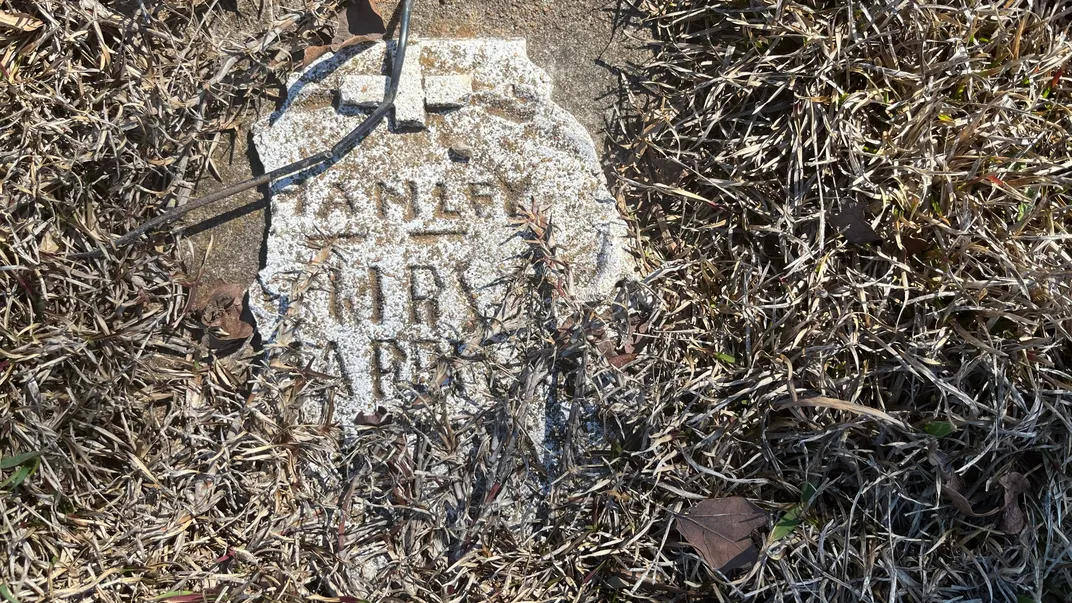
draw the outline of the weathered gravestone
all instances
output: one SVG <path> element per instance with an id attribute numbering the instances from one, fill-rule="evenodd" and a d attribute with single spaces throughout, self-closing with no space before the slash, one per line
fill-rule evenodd
<path id="1" fill-rule="evenodd" d="M 358 148 L 332 168 L 301 180 L 280 182 L 273 189 L 266 265 L 260 276 L 264 294 L 250 296 L 263 336 L 299 348 L 315 371 L 339 377 L 341 386 L 333 393 L 334 420 L 346 426 L 357 414 L 395 405 L 426 378 L 437 357 L 456 350 L 483 318 L 494 314 L 527 246 L 513 218 L 520 208 L 540 207 L 551 217 L 561 257 L 569 262 L 573 293 L 585 300 L 604 299 L 632 271 L 623 245 L 627 230 L 605 185 L 590 136 L 574 118 L 552 102 L 550 78 L 527 59 L 523 40 L 425 40 L 411 42 L 391 124 L 381 124 Z M 272 170 L 333 145 L 383 100 L 393 45 L 378 43 L 325 58 L 291 80 L 287 106 L 257 125 L 255 143 L 265 170 Z M 472 366 L 456 376 L 447 401 L 454 411 L 471 412 L 489 404 L 485 375 Z"/>

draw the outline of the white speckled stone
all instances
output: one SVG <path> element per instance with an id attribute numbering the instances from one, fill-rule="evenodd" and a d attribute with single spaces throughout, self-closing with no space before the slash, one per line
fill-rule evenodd
<path id="1" fill-rule="evenodd" d="M 625 247 L 626 227 L 608 190 L 589 135 L 576 119 L 552 102 L 550 78 L 527 58 L 524 40 L 423 40 L 411 44 L 393 126 L 384 123 L 337 165 L 299 181 L 284 181 L 273 187 L 266 265 L 260 275 L 263 294 L 250 297 L 264 339 L 301 350 L 312 370 L 339 377 L 341 385 L 333 395 L 334 420 L 344 425 L 382 405 L 390 409 L 430 378 L 436 357 L 458 349 L 482 319 L 495 314 L 509 276 L 520 266 L 527 247 L 511 218 L 516 207 L 542 206 L 552 218 L 560 256 L 569 261 L 573 292 L 584 300 L 606 300 L 618 282 L 634 275 Z M 331 146 L 362 120 L 384 71 L 390 53 L 386 44 L 376 43 L 323 58 L 293 80 L 287 106 L 256 125 L 255 144 L 265 169 L 270 171 Z M 470 365 L 447 384 L 451 412 L 475 412 L 495 402 L 487 395 L 486 376 Z M 333 89 L 343 103 L 337 107 L 322 91 Z"/>
<path id="2" fill-rule="evenodd" d="M 407 51 L 407 59 L 403 67 L 398 92 L 395 101 L 394 113 L 396 126 L 404 128 L 414 128 L 425 127 L 425 96 L 422 78 L 423 67 L 421 63 L 423 56 L 422 42 L 413 41 Z"/>
<path id="3" fill-rule="evenodd" d="M 376 108 L 384 99 L 388 83 L 388 77 L 380 75 L 354 75 L 342 79 L 339 92 L 340 96 L 340 106 L 348 108 Z"/>
<path id="4" fill-rule="evenodd" d="M 472 92 L 472 77 L 468 75 L 435 76 L 430 75 L 424 77 L 425 98 L 426 106 L 431 109 L 445 109 L 460 108 L 465 105 Z"/>

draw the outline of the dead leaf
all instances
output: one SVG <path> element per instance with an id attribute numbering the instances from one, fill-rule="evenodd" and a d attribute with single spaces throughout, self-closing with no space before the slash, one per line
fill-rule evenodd
<path id="1" fill-rule="evenodd" d="M 992 516 L 999 512 L 1000 508 L 983 513 L 976 512 L 971 503 L 964 494 L 965 486 L 961 477 L 952 471 L 952 467 L 940 452 L 936 454 L 941 458 L 939 468 L 943 482 L 941 490 L 944 496 L 949 499 L 950 503 L 962 513 L 970 517 L 978 518 Z"/>
<path id="2" fill-rule="evenodd" d="M 627 331 L 623 343 L 623 348 L 625 353 L 630 354 L 639 353 L 641 348 L 648 342 L 643 336 L 648 332 L 649 324 L 640 314 L 635 314 L 629 317 Z"/>
<path id="3" fill-rule="evenodd" d="M 942 485 L 942 493 L 949 499 L 950 503 L 962 513 L 970 517 L 982 518 L 994 515 L 1001 510 L 1000 508 L 984 513 L 977 513 L 968 499 L 957 489 L 948 485 Z"/>
<path id="4" fill-rule="evenodd" d="M 758 552 L 750 538 L 750 532 L 766 524 L 766 515 L 757 507 L 742 496 L 704 500 L 677 517 L 677 529 L 710 567 L 723 572 L 753 564 L 758 558 Z"/>
<path id="5" fill-rule="evenodd" d="M 375 413 L 361 413 L 356 416 L 354 422 L 358 426 L 366 426 L 377 427 L 391 423 L 388 410 L 381 406 L 376 409 Z"/>
<path id="6" fill-rule="evenodd" d="M 335 53 L 350 46 L 382 39 L 386 32 L 386 24 L 374 0 L 352 0 L 337 15 L 338 27 L 334 38 L 331 44 L 310 47 L 305 50 L 303 61 L 303 66 L 307 67 L 322 56 L 329 52 Z"/>
<path id="7" fill-rule="evenodd" d="M 849 202 L 843 207 L 842 211 L 830 218 L 830 223 L 842 233 L 850 243 L 857 245 L 865 245 L 878 243 L 883 240 L 872 227 L 865 214 L 865 206 L 859 203 Z"/>
<path id="8" fill-rule="evenodd" d="M 30 32 L 35 31 L 44 25 L 45 23 L 28 14 L 17 12 L 0 11 L 0 26 L 25 32 Z"/>
<path id="9" fill-rule="evenodd" d="M 307 67 L 328 52 L 337 52 L 345 48 L 355 45 L 368 42 L 373 42 L 382 39 L 382 34 L 374 35 L 356 36 L 347 40 L 343 43 L 320 46 L 310 47 L 305 50 L 303 61 L 303 67 Z"/>
<path id="10" fill-rule="evenodd" d="M 338 15 L 339 27 L 333 42 L 342 43 L 356 36 L 378 35 L 383 36 L 386 32 L 386 24 L 374 0 L 351 0 Z"/>
<path id="11" fill-rule="evenodd" d="M 999 481 L 1004 490 L 1004 505 L 1001 528 L 1004 532 L 1015 535 L 1021 533 L 1026 526 L 1027 519 L 1025 514 L 1018 504 L 1018 497 L 1029 489 L 1030 485 L 1026 477 L 1017 472 L 1012 472 L 1003 476 Z"/>
<path id="12" fill-rule="evenodd" d="M 901 240 L 902 247 L 907 255 L 914 256 L 921 255 L 933 248 L 930 242 L 922 238 L 911 235 L 902 235 Z"/>
<path id="13" fill-rule="evenodd" d="M 59 247 L 49 232 L 46 232 L 39 244 L 39 249 L 42 253 L 49 254 L 54 254 L 59 251 Z"/>
<path id="14" fill-rule="evenodd" d="M 1010 505 L 1004 508 L 1001 523 L 1001 530 L 1008 534 L 1015 535 L 1020 534 L 1026 526 L 1026 516 L 1015 500 Z"/>
<path id="15" fill-rule="evenodd" d="M 1014 498 L 1017 496 L 1026 492 L 1030 489 L 1030 485 L 1025 476 L 1017 472 L 1011 472 L 1001 478 L 999 482 L 1005 490 L 1006 498 L 1007 503 L 1010 499 L 1010 496 Z"/>
<path id="16" fill-rule="evenodd" d="M 608 361 L 610 365 L 616 368 L 621 368 L 639 358 L 641 349 L 646 342 L 640 338 L 647 330 L 647 324 L 638 316 L 632 316 L 629 321 L 626 331 L 619 341 L 608 333 L 606 329 L 596 329 L 590 332 L 589 337 L 594 340 L 596 349 L 600 351 Z"/>
<path id="17" fill-rule="evenodd" d="M 605 329 L 597 329 L 589 332 L 589 336 L 590 340 L 594 340 L 596 349 L 608 358 L 614 356 L 618 347 L 618 343 L 611 337 L 607 333 Z M 561 340 L 567 344 L 570 332 L 567 328 L 560 331 Z"/>
<path id="18" fill-rule="evenodd" d="M 209 331 L 208 344 L 210 348 L 215 349 L 226 346 L 226 342 L 232 342 L 238 340 L 243 340 L 253 335 L 254 330 L 253 325 L 242 319 L 244 309 L 243 302 L 245 291 L 240 286 L 232 284 L 221 284 L 213 289 L 205 306 L 201 313 L 201 322 Z"/>
<path id="19" fill-rule="evenodd" d="M 963 482 L 959 475 L 954 473 L 943 478 L 942 492 L 958 510 L 967 515 L 974 517 L 978 516 L 970 503 L 962 493 L 963 487 Z"/>

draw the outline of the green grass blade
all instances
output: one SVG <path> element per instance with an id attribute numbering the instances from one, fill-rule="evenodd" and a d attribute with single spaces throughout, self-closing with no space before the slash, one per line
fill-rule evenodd
<path id="1" fill-rule="evenodd" d="M 926 423 L 923 427 L 924 432 L 930 435 L 938 437 L 945 437 L 955 432 L 956 428 L 951 422 L 945 421 L 932 421 Z"/>
<path id="2" fill-rule="evenodd" d="M 17 471 L 2 482 L 0 482 L 0 489 L 4 488 L 10 484 L 10 489 L 13 490 L 23 483 L 27 478 L 35 472 L 39 465 L 39 461 L 31 465 L 22 465 Z"/>
<path id="3" fill-rule="evenodd" d="M 11 592 L 6 584 L 0 584 L 0 596 L 8 603 L 21 603 Z"/>
<path id="4" fill-rule="evenodd" d="M 26 463 L 26 462 L 40 458 L 41 453 L 36 451 L 24 453 L 11 457 L 0 459 L 0 469 L 8 469 L 20 466 Z"/>
<path id="5" fill-rule="evenodd" d="M 800 517 L 804 508 L 800 505 L 795 505 L 776 523 L 771 533 L 770 542 L 776 542 L 791 535 L 797 529 L 801 523 Z"/>

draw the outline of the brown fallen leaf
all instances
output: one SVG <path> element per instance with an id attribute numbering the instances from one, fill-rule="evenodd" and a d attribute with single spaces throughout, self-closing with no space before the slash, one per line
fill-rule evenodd
<path id="1" fill-rule="evenodd" d="M 338 14 L 339 28 L 333 42 L 341 43 L 355 36 L 374 35 L 382 35 L 386 33 L 386 24 L 378 7 L 376 0 L 351 0 Z"/>
<path id="2" fill-rule="evenodd" d="M 338 26 L 336 34 L 331 44 L 309 47 L 305 51 L 302 65 L 306 67 L 324 55 L 329 52 L 335 53 L 350 46 L 382 39 L 386 32 L 386 24 L 374 0 L 351 0 L 337 15 Z"/>
<path id="3" fill-rule="evenodd" d="M 842 233 L 850 243 L 857 245 L 866 245 L 882 242 L 882 238 L 872 227 L 865 214 L 865 206 L 858 203 L 850 202 L 845 205 L 841 211 L 830 218 L 830 223 Z"/>
<path id="4" fill-rule="evenodd" d="M 947 483 L 942 486 L 942 493 L 949 499 L 950 503 L 962 513 L 970 517 L 974 517 L 978 518 L 992 516 L 1001 510 L 1001 508 L 994 509 L 985 513 L 979 513 L 975 511 L 972 505 L 962 492 L 963 486 L 958 476 L 956 483 Z"/>
<path id="5" fill-rule="evenodd" d="M 942 493 L 950 502 L 956 508 L 962 513 L 970 517 L 988 517 L 1000 512 L 1000 508 L 984 513 L 976 512 L 972 504 L 964 494 L 965 486 L 962 478 L 954 472 L 950 459 L 942 452 L 935 450 L 930 455 L 931 462 L 938 468 L 942 483 L 941 489 Z"/>
<path id="6" fill-rule="evenodd" d="M 42 27 L 45 23 L 30 15 L 19 12 L 14 12 L 0 11 L 0 26 L 24 32 L 32 32 Z"/>
<path id="7" fill-rule="evenodd" d="M 596 349 L 606 357 L 611 357 L 615 355 L 618 348 L 617 342 L 611 337 L 607 333 L 605 329 L 597 329 L 590 332 L 589 336 L 590 340 L 594 340 Z M 567 327 L 560 332 L 560 338 L 563 343 L 568 343 L 570 332 Z"/>
<path id="8" fill-rule="evenodd" d="M 647 333 L 649 328 L 649 324 L 643 315 L 634 315 L 629 317 L 627 332 L 623 342 L 623 348 L 625 353 L 630 354 L 639 353 L 640 349 L 644 347 L 648 340 L 644 337 Z"/>
<path id="9" fill-rule="evenodd" d="M 999 482 L 1004 489 L 1004 504 L 1001 529 L 1008 534 L 1020 534 L 1026 526 L 1027 519 L 1025 514 L 1018 503 L 1018 497 L 1029 489 L 1030 485 L 1026 477 L 1017 472 L 1010 472 L 1002 477 Z"/>
<path id="10" fill-rule="evenodd" d="M 240 286 L 232 284 L 221 284 L 213 289 L 205 306 L 201 313 L 201 321 L 208 331 L 208 344 L 210 348 L 215 349 L 227 347 L 228 343 L 249 338 L 254 332 L 253 325 L 243 320 L 242 316 L 244 308 L 243 303 L 245 292 Z"/>
<path id="11" fill-rule="evenodd" d="M 355 36 L 342 43 L 310 47 L 305 50 L 303 60 L 303 67 L 307 67 L 324 55 L 329 52 L 338 52 L 343 49 L 351 46 L 367 42 L 379 41 L 384 36 L 378 35 Z"/>
<path id="12" fill-rule="evenodd" d="M 388 410 L 380 405 L 374 413 L 361 413 L 356 416 L 354 422 L 358 426 L 362 426 L 379 427 L 390 423 L 391 421 Z"/>
<path id="13" fill-rule="evenodd" d="M 750 537 L 752 531 L 764 525 L 767 520 L 766 514 L 742 496 L 729 498 L 709 499 L 701 502 L 676 518 L 677 529 L 710 567 L 723 572 L 751 565 L 758 559 L 758 552 Z"/>
<path id="14" fill-rule="evenodd" d="M 906 254 L 910 256 L 915 256 L 924 254 L 932 248 L 932 244 L 928 240 L 912 235 L 901 235 L 901 245 Z"/>

